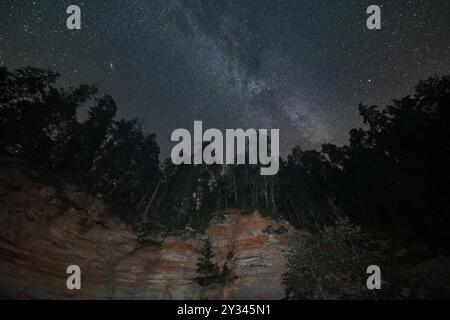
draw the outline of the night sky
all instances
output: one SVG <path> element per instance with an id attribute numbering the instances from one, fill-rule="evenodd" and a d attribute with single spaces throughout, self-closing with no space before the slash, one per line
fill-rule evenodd
<path id="1" fill-rule="evenodd" d="M 433 75 L 450 73 L 450 0 L 343 1 L 297 0 L 233 0 L 138 0 L 120 1 L 116 0 L 54 1 L 0 0 L 0 64 L 13 68 L 29 65 L 50 68 L 62 74 L 61 85 L 93 84 L 99 87 L 101 93 L 111 94 L 118 103 L 120 117 L 131 118 L 140 117 L 146 131 L 156 133 L 164 156 L 168 155 L 171 147 L 170 134 L 176 127 L 192 130 L 194 120 L 203 120 L 205 128 L 279 128 L 281 132 L 281 148 L 284 154 L 297 144 L 305 148 L 315 148 L 326 142 L 341 144 L 348 142 L 348 130 L 362 125 L 358 112 L 359 102 L 384 106 L 393 98 L 411 93 L 417 80 Z M 66 8 L 72 4 L 80 5 L 82 12 L 82 31 L 71 31 L 66 28 Z M 366 28 L 366 8 L 374 3 L 382 8 L 382 30 L 370 31 Z"/>

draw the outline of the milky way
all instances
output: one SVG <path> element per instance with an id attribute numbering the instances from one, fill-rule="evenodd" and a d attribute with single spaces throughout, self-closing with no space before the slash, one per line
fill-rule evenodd
<path id="1" fill-rule="evenodd" d="M 285 154 L 297 144 L 305 148 L 315 148 L 326 142 L 342 144 L 347 142 L 349 129 L 363 125 L 357 111 L 359 103 L 385 105 L 392 99 L 410 93 L 416 81 L 434 74 L 448 74 L 450 70 L 450 4 L 448 0 L 418 1 L 315 1 L 263 0 L 245 1 L 183 0 L 81 1 L 19 1 L 3 0 L 0 6 L 0 64 L 13 68 L 29 65 L 50 68 L 61 73 L 61 85 L 72 85 L 84 83 L 97 85 L 102 93 L 109 93 L 118 101 L 120 117 L 142 119 L 146 130 L 157 134 L 164 156 L 170 148 L 170 133 L 177 128 L 192 128 L 194 120 L 202 120 L 206 127 L 227 128 L 279 128 L 281 132 L 281 147 Z M 382 11 L 382 30 L 370 31 L 366 28 L 367 6 L 378 3 Z M 72 4 L 80 5 L 82 12 L 82 29 L 69 31 L 66 27 L 66 8 Z"/>

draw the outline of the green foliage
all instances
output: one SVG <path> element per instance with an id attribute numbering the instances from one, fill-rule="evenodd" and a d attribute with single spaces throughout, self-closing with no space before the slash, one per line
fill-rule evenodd
<path id="1" fill-rule="evenodd" d="M 450 177 L 449 163 L 450 159 L 450 91 L 450 76 L 431 78 L 418 83 L 415 94 L 395 101 L 384 109 L 373 106 L 360 105 L 360 112 L 368 129 L 351 130 L 350 146 L 340 148 L 324 148 L 338 177 L 334 189 L 337 205 L 356 219 L 372 219 L 409 224 L 422 232 L 437 232 L 446 233 L 450 204 L 446 189 L 446 184 Z"/>
<path id="2" fill-rule="evenodd" d="M 329 164 L 324 155 L 316 151 L 303 151 L 299 148 L 295 148 L 287 160 L 282 166 L 279 179 L 280 188 L 282 196 L 279 202 L 283 205 L 282 208 L 287 215 L 288 220 L 295 226 L 300 226 L 305 227 L 311 230 L 317 230 L 321 225 L 329 223 L 332 212 L 332 208 L 330 205 L 330 195 L 331 197 L 330 182 L 327 175 L 329 168 Z"/>
<path id="3" fill-rule="evenodd" d="M 413 95 L 396 100 L 384 109 L 362 105 L 358 108 L 366 127 L 350 131 L 350 145 L 340 147 L 330 144 L 324 145 L 321 151 L 302 150 L 299 146 L 281 163 L 280 174 L 274 177 L 261 177 L 259 165 L 175 166 L 168 161 L 160 167 L 158 146 L 153 135 L 146 135 L 137 120 L 116 120 L 117 106 L 110 96 L 94 99 L 97 89 L 87 85 L 71 88 L 56 88 L 59 75 L 51 71 L 30 67 L 11 71 L 2 67 L 0 71 L 0 152 L 22 158 L 44 167 L 55 168 L 68 174 L 95 194 L 102 194 L 116 213 L 126 222 L 152 221 L 170 231 L 184 230 L 188 227 L 198 231 L 204 230 L 215 212 L 233 208 L 245 209 L 251 212 L 257 209 L 268 217 L 284 216 L 292 225 L 316 231 L 331 223 L 331 218 L 338 208 L 359 223 L 378 221 L 404 223 L 433 236 L 437 233 L 448 238 L 450 203 L 446 188 L 450 175 L 450 77 L 435 77 L 419 82 Z M 76 114 L 89 103 L 87 119 L 81 122 Z"/>
<path id="4" fill-rule="evenodd" d="M 450 139 L 450 76 L 436 76 L 419 82 L 413 95 L 396 100 L 390 105 L 383 109 L 373 106 L 360 105 L 359 110 L 366 127 L 351 130 L 349 145 L 340 147 L 330 144 L 324 145 L 321 151 L 304 151 L 297 147 L 282 165 L 278 180 L 277 202 L 280 209 L 294 226 L 302 226 L 312 230 L 319 230 L 322 225 L 331 223 L 330 218 L 337 207 L 359 223 L 398 223 L 434 238 L 438 234 L 444 238 L 448 236 L 450 204 L 446 185 L 450 177 Z"/>
<path id="5" fill-rule="evenodd" d="M 402 269 L 402 278 L 404 278 L 405 284 L 403 288 L 403 295 L 411 299 L 428 299 L 445 300 L 450 299 L 450 259 L 447 257 L 439 256 L 439 257 L 423 262 L 412 268 L 408 268 L 406 271 Z"/>
<path id="6" fill-rule="evenodd" d="M 155 237 L 159 236 L 160 233 L 164 231 L 165 227 L 152 222 L 150 223 L 141 223 L 137 225 L 134 229 L 137 234 L 137 242 L 140 246 L 145 247 L 153 245 L 161 245 L 161 242 L 155 240 Z"/>
<path id="7" fill-rule="evenodd" d="M 51 71 L 34 68 L 27 68 L 10 71 L 3 67 L 0 76 L 0 146 L 1 150 L 13 155 L 25 156 L 35 161 L 44 163 L 49 160 L 54 146 L 71 134 L 73 128 L 77 121 L 76 116 L 77 108 L 97 92 L 96 88 L 84 84 L 77 88 L 62 89 L 53 87 L 59 76 Z"/>
<path id="8" fill-rule="evenodd" d="M 217 284 L 223 285 L 228 282 L 232 281 L 236 278 L 232 271 L 228 268 L 227 261 L 221 269 L 214 260 L 213 246 L 211 240 L 206 238 L 204 241 L 204 245 L 203 256 L 200 257 L 197 264 L 197 276 L 194 280 L 202 287 Z M 231 251 L 227 258 L 228 260 L 231 259 L 233 254 L 232 255 Z"/>
<path id="9" fill-rule="evenodd" d="M 214 256 L 212 248 L 212 242 L 208 239 L 204 239 L 204 245 L 203 256 L 200 257 L 197 264 L 197 276 L 194 280 L 202 287 L 207 286 L 213 284 L 220 283 L 220 269 L 218 265 L 213 261 Z"/>
<path id="10" fill-rule="evenodd" d="M 95 100 L 95 104 L 89 109 L 87 120 L 80 123 L 76 113 L 98 91 L 94 87 L 82 85 L 77 88 L 62 89 L 54 87 L 59 75 L 50 71 L 36 68 L 27 68 L 10 71 L 5 68 L 0 68 L 0 152 L 19 157 L 25 158 L 42 167 L 57 168 L 88 188 L 95 194 L 102 193 L 114 211 L 125 221 L 132 222 L 135 218 L 137 205 L 147 190 L 152 188 L 159 177 L 159 151 L 154 135 L 145 135 L 136 120 L 114 120 L 117 108 L 113 99 L 108 95 Z"/>
<path id="11" fill-rule="evenodd" d="M 213 188 L 209 183 L 213 183 L 209 170 L 206 166 L 193 166 L 185 165 L 175 166 L 168 160 L 163 168 L 163 181 L 158 193 L 156 203 L 150 215 L 162 224 L 167 226 L 171 230 L 183 230 L 188 227 L 200 231 L 204 229 L 209 223 L 214 209 Z"/>
<path id="12" fill-rule="evenodd" d="M 366 235 L 362 233 L 360 229 L 351 224 L 347 218 L 338 218 L 335 225 L 326 227 L 320 232 L 313 236 L 302 236 L 290 256 L 288 262 L 288 271 L 285 278 L 288 288 L 288 294 L 291 299 L 357 299 L 374 297 L 371 292 L 367 290 L 366 283 L 367 276 L 366 271 L 367 266 L 374 264 L 383 265 L 384 259 L 380 251 Z"/>

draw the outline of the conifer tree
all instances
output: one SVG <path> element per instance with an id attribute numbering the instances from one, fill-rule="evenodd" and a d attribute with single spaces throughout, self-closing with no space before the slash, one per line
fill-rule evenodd
<path id="1" fill-rule="evenodd" d="M 220 270 L 217 264 L 213 263 L 214 256 L 212 248 L 213 247 L 212 243 L 210 239 L 204 239 L 204 245 L 203 256 L 200 257 L 197 264 L 197 272 L 198 276 L 194 280 L 201 286 L 206 286 L 214 283 L 218 283 L 220 279 Z"/>

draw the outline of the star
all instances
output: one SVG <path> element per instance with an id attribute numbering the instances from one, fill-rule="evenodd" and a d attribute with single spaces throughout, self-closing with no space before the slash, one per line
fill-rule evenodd
<path id="1" fill-rule="evenodd" d="M 393 98 L 405 94 L 418 80 L 450 70 L 449 43 L 450 33 L 449 0 L 433 0 L 433 6 L 422 0 L 399 2 L 380 0 L 383 28 L 381 33 L 368 33 L 365 23 L 366 11 L 360 1 L 350 0 L 341 5 L 331 5 L 326 1 L 307 2 L 262 0 L 257 6 L 253 0 L 198 0 L 192 1 L 168 0 L 142 0 L 81 2 L 83 29 L 76 33 L 66 30 L 66 7 L 51 0 L 21 0 L 9 5 L 0 11 L 2 26 L 0 37 L 0 62 L 9 68 L 19 68 L 27 65 L 49 68 L 61 74 L 61 82 L 73 87 L 81 82 L 95 85 L 102 91 L 113 96 L 123 117 L 143 119 L 146 132 L 156 133 L 163 158 L 171 154 L 170 136 L 174 129 L 191 127 L 194 120 L 203 120 L 209 127 L 230 128 L 280 129 L 281 152 L 286 154 L 295 146 L 318 149 L 324 143 L 347 144 L 349 130 L 361 126 L 362 121 L 357 111 L 359 103 L 385 105 Z"/>

